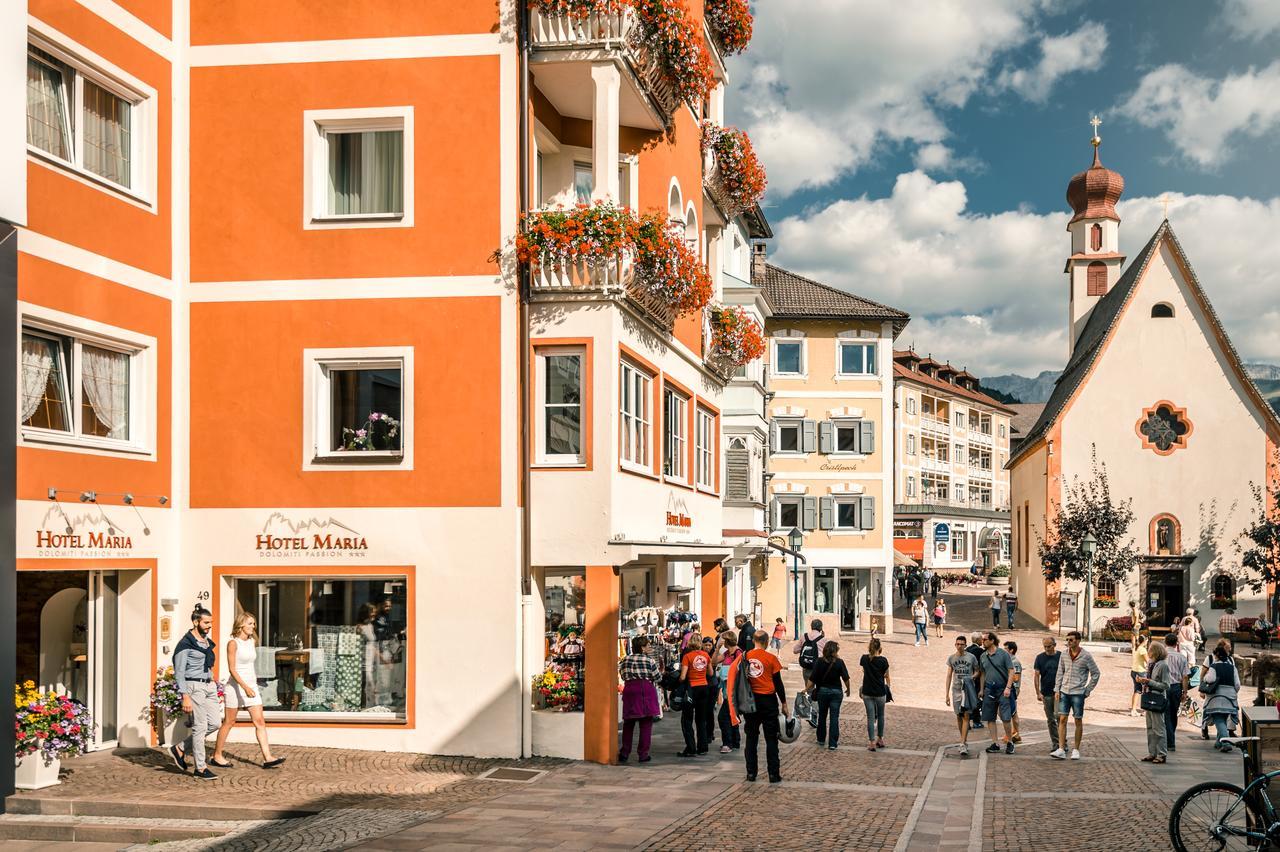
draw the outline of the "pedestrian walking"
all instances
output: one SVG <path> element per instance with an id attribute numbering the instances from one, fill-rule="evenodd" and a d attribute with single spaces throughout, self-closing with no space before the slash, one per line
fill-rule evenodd
<path id="1" fill-rule="evenodd" d="M 1146 635 L 1140 634 L 1135 631 L 1131 640 L 1131 678 L 1133 685 L 1131 697 L 1130 716 L 1135 717 L 1139 715 L 1138 706 L 1141 694 L 1145 691 L 1140 680 L 1146 677 L 1149 656 L 1148 649 L 1148 639 Z"/>
<path id="2" fill-rule="evenodd" d="M 1234 608 L 1228 607 L 1220 618 L 1218 624 L 1219 634 L 1224 637 L 1232 637 L 1239 630 L 1239 621 L 1235 614 Z"/>
<path id="3" fill-rule="evenodd" d="M 993 590 L 992 597 L 990 601 L 990 605 L 992 621 L 992 627 L 997 630 L 1000 626 L 1000 616 L 1003 605 L 1001 599 L 999 590 Z"/>
<path id="4" fill-rule="evenodd" d="M 915 633 L 915 646 L 919 646 L 922 640 L 927 647 L 928 643 L 928 630 L 929 608 L 922 593 L 912 604 L 912 614 Z"/>
<path id="5" fill-rule="evenodd" d="M 989 731 L 991 742 L 986 751 L 993 754 L 1001 751 L 996 720 L 1003 724 L 1005 745 L 1004 750 L 1008 755 L 1015 752 L 1011 729 L 1012 709 L 1011 698 L 1014 680 L 1013 661 L 1008 652 L 1001 648 L 997 635 L 992 631 L 983 635 L 984 654 L 979 662 L 982 684 L 982 721 L 991 726 Z"/>
<path id="6" fill-rule="evenodd" d="M 979 707 L 975 679 L 977 675 L 978 663 L 976 659 L 966 648 L 966 636 L 958 636 L 955 641 L 956 652 L 947 659 L 947 671 L 944 691 L 946 704 L 953 709 L 961 739 L 960 754 L 967 757 L 969 753 L 967 742 L 971 712 Z"/>
<path id="7" fill-rule="evenodd" d="M 717 640 L 713 640 L 709 637 L 704 637 L 702 647 L 712 661 L 707 671 L 708 699 L 708 711 L 706 715 L 705 738 L 709 748 L 715 739 L 718 703 L 720 692 L 719 671 L 715 663 L 718 653 L 718 647 Z"/>
<path id="8" fill-rule="evenodd" d="M 650 761 L 651 732 L 654 721 L 661 716 L 657 689 L 660 673 L 657 661 L 648 653 L 649 639 L 644 635 L 634 637 L 631 641 L 631 652 L 619 662 L 619 677 L 623 681 L 622 704 L 623 725 L 622 738 L 618 759 L 621 764 L 627 762 L 631 753 L 637 726 L 639 730 L 639 739 L 637 747 L 638 761 L 642 763 Z"/>
<path id="9" fill-rule="evenodd" d="M 1099 683 L 1101 675 L 1100 669 L 1090 653 L 1081 646 L 1081 633 L 1073 629 L 1067 635 L 1068 652 L 1060 657 L 1055 682 L 1055 698 L 1057 705 L 1060 747 L 1049 755 L 1057 759 L 1067 759 L 1065 750 L 1067 722 L 1068 715 L 1075 716 L 1074 745 L 1070 753 L 1070 760 L 1080 760 L 1080 749 L 1083 733 L 1083 719 L 1086 700 Z"/>
<path id="10" fill-rule="evenodd" d="M 1176 729 L 1183 698 L 1187 694 L 1190 675 L 1190 665 L 1183 654 L 1177 652 L 1177 637 L 1169 633 L 1164 640 L 1166 654 L 1164 658 L 1168 668 L 1170 682 L 1166 692 L 1167 706 L 1164 717 L 1166 728 L 1166 743 L 1168 752 L 1176 750 Z"/>
<path id="11" fill-rule="evenodd" d="M 1023 673 L 1022 663 L 1017 656 L 1017 643 L 1010 640 L 1004 643 L 1004 648 L 1013 660 L 1013 670 L 1012 689 L 1010 695 L 1011 734 L 1010 741 L 1016 745 L 1021 744 L 1020 729 L 1020 721 L 1018 711 L 1018 701 Z"/>
<path id="12" fill-rule="evenodd" d="M 1190 614 L 1190 609 L 1187 615 L 1180 620 L 1177 630 L 1179 650 L 1184 654 L 1192 665 L 1196 665 L 1196 648 L 1198 637 L 1194 616 Z"/>
<path id="13" fill-rule="evenodd" d="M 777 617 L 774 624 L 770 644 L 771 649 L 776 654 L 780 653 L 786 631 L 786 626 L 782 617 Z M 739 647 L 741 650 L 741 643 Z"/>
<path id="14" fill-rule="evenodd" d="M 745 722 L 745 738 L 744 753 L 747 781 L 756 781 L 758 766 L 758 743 L 763 728 L 766 747 L 766 765 L 770 783 L 781 782 L 779 750 L 779 711 L 789 721 L 793 715 L 787 703 L 784 685 L 781 678 L 782 666 L 777 656 L 766 651 L 768 636 L 764 631 L 757 631 L 753 637 L 753 648 L 747 652 L 731 675 L 732 714 Z"/>
<path id="15" fill-rule="evenodd" d="M 711 707 L 708 674 L 711 667 L 711 656 L 703 649 L 700 635 L 692 635 L 681 661 L 680 679 L 686 686 L 686 698 L 681 711 L 681 724 L 685 747 L 677 756 L 682 757 L 691 757 L 708 753 L 707 733 Z"/>
<path id="16" fill-rule="evenodd" d="M 212 628 L 212 614 L 202 605 L 197 603 L 191 614 L 192 627 L 176 644 L 172 660 L 176 685 L 182 697 L 182 710 L 190 715 L 191 732 L 180 749 L 176 744 L 170 748 L 171 757 L 181 771 L 186 771 L 188 756 L 194 756 L 194 777 L 209 780 L 218 777 L 207 767 L 205 739 L 221 727 L 221 710 L 216 680 L 214 676 L 216 643 L 209 635 Z"/>
<path id="17" fill-rule="evenodd" d="M 721 701 L 717 717 L 720 728 L 721 747 L 719 753 L 728 753 L 741 747 L 740 727 L 732 720 L 728 691 L 729 673 L 739 662 L 743 653 L 737 644 L 737 637 L 731 632 L 724 637 L 724 643 L 715 661 L 719 683 L 718 691 Z"/>
<path id="18" fill-rule="evenodd" d="M 823 622 L 819 619 L 813 619 L 811 623 L 810 630 L 805 633 L 801 639 L 794 644 L 792 651 L 798 655 L 798 663 L 803 673 L 805 690 L 809 691 L 812 687 L 811 674 L 820 657 L 827 640 L 823 631 Z"/>
<path id="19" fill-rule="evenodd" d="M 734 619 L 738 632 L 738 648 L 746 650 L 753 648 L 753 638 L 756 631 L 749 619 L 745 614 L 737 614 Z M 780 624 L 782 619 L 777 619 Z M 785 635 L 785 624 L 783 631 Z"/>
<path id="20" fill-rule="evenodd" d="M 1203 714 L 1205 719 L 1215 726 L 1217 736 L 1215 747 L 1224 752 L 1231 753 L 1232 747 L 1221 742 L 1238 723 L 1239 714 L 1238 695 L 1240 684 L 1238 670 L 1230 658 L 1230 652 L 1220 643 L 1215 649 L 1201 679 L 1200 691 L 1206 698 Z"/>
<path id="21" fill-rule="evenodd" d="M 932 597 L 937 598 L 939 597 L 942 586 L 942 576 L 940 572 L 934 572 L 930 585 Z"/>
<path id="22" fill-rule="evenodd" d="M 831 641 L 824 646 L 822 656 L 813 670 L 813 696 L 818 706 L 818 714 L 816 735 L 819 746 L 825 744 L 829 750 L 837 750 L 839 735 L 839 714 L 843 699 L 850 695 L 850 677 L 846 664 L 839 656 L 839 643 Z"/>
<path id="23" fill-rule="evenodd" d="M 1165 711 L 1173 709 L 1169 707 L 1166 694 L 1170 681 L 1166 645 L 1154 642 L 1150 650 L 1148 668 L 1137 680 L 1144 689 L 1143 703 L 1146 716 L 1146 723 L 1148 754 L 1142 761 L 1160 764 L 1167 762 L 1167 730 L 1165 720 Z"/>
<path id="24" fill-rule="evenodd" d="M 1043 652 L 1037 655 L 1033 663 L 1033 685 L 1037 699 L 1042 704 L 1051 739 L 1052 751 L 1057 751 L 1061 746 L 1055 696 L 1056 675 L 1061 653 L 1056 649 L 1056 639 L 1050 636 L 1043 640 Z"/>
<path id="25" fill-rule="evenodd" d="M 985 727 L 981 717 L 982 694 L 980 681 L 981 677 L 980 661 L 985 652 L 982 645 L 982 634 L 975 634 L 970 645 L 966 648 L 966 652 L 973 656 L 979 667 L 975 669 L 973 677 L 975 693 L 977 697 L 977 704 L 970 715 L 970 730 L 979 730 Z"/>
<path id="26" fill-rule="evenodd" d="M 1017 593 L 1010 589 L 1004 596 L 1004 601 L 1007 617 L 1007 626 L 1010 630 L 1015 629 L 1014 618 L 1018 603 Z"/>
<path id="27" fill-rule="evenodd" d="M 1136 601 L 1131 600 L 1128 602 L 1129 614 L 1134 633 L 1142 632 L 1141 631 L 1146 622 L 1146 618 L 1137 605 Z"/>
<path id="28" fill-rule="evenodd" d="M 214 752 L 208 762 L 216 768 L 231 768 L 232 764 L 226 761 L 223 750 L 240 708 L 244 708 L 249 714 L 255 729 L 255 735 L 261 752 L 264 768 L 275 768 L 284 763 L 285 758 L 276 758 L 271 753 L 263 711 L 263 701 L 258 689 L 256 671 L 257 649 L 256 618 L 250 613 L 242 609 L 234 618 L 231 636 L 227 642 L 225 655 L 228 662 L 229 674 L 224 687 L 225 713 L 217 738 Z"/>
<path id="29" fill-rule="evenodd" d="M 860 664 L 863 674 L 860 696 L 863 700 L 866 716 L 868 735 L 868 751 L 885 748 L 884 736 L 886 703 L 891 699 L 891 683 L 888 660 L 882 656 L 882 647 L 879 638 L 873 638 L 869 641 L 867 653 L 861 656 Z"/>
<path id="30" fill-rule="evenodd" d="M 905 601 L 907 599 L 906 594 L 906 579 L 904 570 L 900 567 L 895 566 L 894 571 L 894 578 L 899 597 Z"/>
<path id="31" fill-rule="evenodd" d="M 933 619 L 936 638 L 943 638 L 943 631 L 946 620 L 947 609 L 944 601 L 939 597 L 935 599 L 933 611 Z"/>

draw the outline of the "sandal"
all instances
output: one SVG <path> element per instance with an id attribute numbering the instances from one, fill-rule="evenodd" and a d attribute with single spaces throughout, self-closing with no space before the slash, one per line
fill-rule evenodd
<path id="1" fill-rule="evenodd" d="M 233 764 L 230 762 L 219 762 L 212 758 L 207 762 L 212 766 L 223 769 L 232 768 Z"/>
<path id="2" fill-rule="evenodd" d="M 1141 758 L 1141 762 L 1153 762 L 1157 759 L 1153 756 L 1148 755 Z"/>
<path id="3" fill-rule="evenodd" d="M 1151 762 L 1154 764 L 1164 764 L 1168 761 L 1164 756 L 1154 758 Z"/>

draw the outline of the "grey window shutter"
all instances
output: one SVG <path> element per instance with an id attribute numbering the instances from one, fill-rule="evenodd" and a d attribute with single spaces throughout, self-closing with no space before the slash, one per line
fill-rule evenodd
<path id="1" fill-rule="evenodd" d="M 728 499 L 745 500 L 750 499 L 750 463 L 749 450 L 742 448 L 731 448 L 726 451 L 725 490 L 725 495 Z"/>
<path id="2" fill-rule="evenodd" d="M 834 498 L 830 495 L 821 497 L 820 522 L 821 529 L 828 530 L 835 528 L 835 509 Z"/>
<path id="3" fill-rule="evenodd" d="M 803 497 L 802 521 L 802 526 L 804 530 L 811 530 L 815 529 L 817 525 L 815 516 L 817 513 L 817 501 L 815 497 L 809 496 Z"/>
<path id="4" fill-rule="evenodd" d="M 768 433 L 768 450 L 770 454 L 775 452 L 780 443 L 778 436 L 779 428 L 780 424 L 776 421 L 771 421 Z"/>
<path id="5" fill-rule="evenodd" d="M 777 530 L 779 525 L 780 517 L 780 506 L 778 498 L 772 498 L 770 501 L 770 508 L 771 528 Z"/>
<path id="6" fill-rule="evenodd" d="M 872 496 L 864 496 L 861 501 L 861 529 L 867 530 L 871 530 L 875 528 L 875 498 Z"/>
<path id="7" fill-rule="evenodd" d="M 833 429 L 834 425 L 832 421 L 824 420 L 819 423 L 819 452 L 826 454 L 831 454 L 834 450 Z"/>
<path id="8" fill-rule="evenodd" d="M 817 447 L 817 426 L 816 421 L 810 419 L 802 420 L 802 451 L 808 453 L 816 451 Z"/>
<path id="9" fill-rule="evenodd" d="M 860 446 L 859 451 L 864 454 L 872 454 L 875 450 L 875 423 L 872 421 L 864 420 L 860 422 Z"/>

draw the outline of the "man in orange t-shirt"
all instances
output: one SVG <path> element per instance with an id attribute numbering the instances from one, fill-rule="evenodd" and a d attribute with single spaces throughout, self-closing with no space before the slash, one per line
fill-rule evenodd
<path id="1" fill-rule="evenodd" d="M 777 657 L 766 650 L 770 638 L 764 631 L 758 630 L 753 635 L 754 648 L 745 655 L 747 676 L 755 701 L 755 712 L 745 713 L 746 740 L 744 752 L 748 782 L 756 779 L 758 767 L 758 746 L 760 731 L 763 727 L 766 746 L 766 762 L 770 784 L 780 782 L 779 736 L 779 711 L 790 719 L 791 713 L 786 700 L 785 689 L 781 677 L 782 666 Z"/>
<path id="2" fill-rule="evenodd" d="M 685 743 L 685 749 L 676 755 L 682 757 L 692 757 L 708 753 L 708 732 L 711 727 L 712 692 L 708 680 L 708 674 L 711 668 L 712 658 L 702 647 L 701 637 L 695 634 L 689 637 L 688 649 L 682 658 L 680 678 L 687 686 L 687 695 L 681 711 L 681 725 Z"/>

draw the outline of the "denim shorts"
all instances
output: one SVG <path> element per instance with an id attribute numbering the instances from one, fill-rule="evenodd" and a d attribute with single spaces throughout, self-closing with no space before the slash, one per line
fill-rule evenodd
<path id="1" fill-rule="evenodd" d="M 1083 717 L 1085 700 L 1084 694 L 1061 694 L 1058 705 L 1058 716 L 1074 715 L 1075 718 L 1080 719 Z"/>
<path id="2" fill-rule="evenodd" d="M 1010 699 L 1002 694 L 1006 685 L 1002 683 L 994 684 L 985 685 L 981 711 L 981 721 L 986 722 L 995 722 L 998 716 L 1001 721 L 1007 722 L 1011 720 L 1013 710 Z"/>

